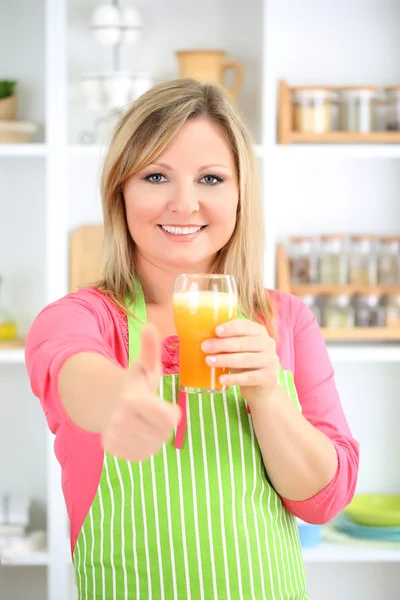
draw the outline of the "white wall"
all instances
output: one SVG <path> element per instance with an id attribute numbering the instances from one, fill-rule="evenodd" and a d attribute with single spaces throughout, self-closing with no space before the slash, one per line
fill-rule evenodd
<path id="1" fill-rule="evenodd" d="M 398 201 L 400 189 L 399 159 L 333 158 L 325 158 L 321 149 L 319 157 L 302 156 L 296 151 L 292 157 L 289 152 L 278 152 L 271 175 L 274 180 L 274 196 L 272 201 L 278 238 L 285 241 L 291 234 L 309 233 L 315 235 L 332 232 L 339 232 L 347 234 L 362 232 L 381 234 L 398 234 L 400 226 L 400 205 Z"/>
<path id="2" fill-rule="evenodd" d="M 397 58 L 400 48 L 399 35 L 400 5 L 397 0 L 316 0 L 275 0 L 271 3 L 274 20 L 274 39 L 276 43 L 273 60 L 275 75 L 288 79 L 291 85 L 317 84 L 336 85 L 394 85 L 400 82 L 400 64 Z"/>

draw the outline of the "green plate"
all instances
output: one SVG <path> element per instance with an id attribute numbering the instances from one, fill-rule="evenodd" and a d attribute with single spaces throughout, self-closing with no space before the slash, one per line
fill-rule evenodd
<path id="1" fill-rule="evenodd" d="M 376 494 L 364 495 L 360 494 L 355 497 L 348 507 L 344 509 L 345 514 L 356 523 L 367 526 L 384 527 L 400 527 L 400 495 L 386 494 Z"/>

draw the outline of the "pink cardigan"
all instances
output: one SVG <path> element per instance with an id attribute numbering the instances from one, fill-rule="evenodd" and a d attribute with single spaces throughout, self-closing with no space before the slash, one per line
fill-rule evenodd
<path id="1" fill-rule="evenodd" d="M 26 346 L 26 364 L 33 393 L 40 399 L 50 430 L 55 436 L 55 452 L 62 469 L 62 486 L 70 522 L 72 552 L 84 520 L 96 493 L 102 468 L 103 452 L 99 435 L 84 431 L 69 419 L 60 401 L 57 385 L 59 371 L 65 360 L 75 353 L 84 351 L 97 352 L 123 366 L 128 365 L 128 331 L 126 318 L 103 294 L 91 288 L 86 288 L 62 298 L 44 308 L 35 320 L 28 334 Z M 327 349 L 314 316 L 301 300 L 289 294 L 268 291 L 277 311 L 278 337 L 277 351 L 283 369 L 292 371 L 304 417 L 327 435 L 335 445 L 338 457 L 338 469 L 332 481 L 317 495 L 307 500 L 299 502 L 281 498 L 288 511 L 305 521 L 313 523 L 327 523 L 351 501 L 354 494 L 358 475 L 359 447 L 351 433 L 341 406 Z M 163 352 L 163 374 L 178 373 L 178 359 L 164 341 Z"/>

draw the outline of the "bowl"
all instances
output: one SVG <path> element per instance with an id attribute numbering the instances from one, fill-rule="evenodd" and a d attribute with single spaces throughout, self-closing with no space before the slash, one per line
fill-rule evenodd
<path id="1" fill-rule="evenodd" d="M 390 494 L 361 494 L 354 497 L 353 501 L 342 511 L 354 522 L 362 525 L 380 527 L 400 527 L 400 495 Z"/>
<path id="2" fill-rule="evenodd" d="M 321 542 L 322 536 L 322 526 L 308 523 L 298 518 L 296 518 L 299 534 L 301 546 L 303 548 L 310 548 L 318 546 Z"/>

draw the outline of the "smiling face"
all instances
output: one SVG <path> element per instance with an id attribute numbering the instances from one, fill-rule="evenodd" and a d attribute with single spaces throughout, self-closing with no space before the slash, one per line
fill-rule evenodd
<path id="1" fill-rule="evenodd" d="M 170 272 L 208 272 L 219 250 L 225 246 L 234 232 L 238 205 L 239 190 L 235 164 L 231 149 L 224 133 L 218 124 L 203 118 L 197 117 L 188 120 L 156 160 L 128 180 L 124 187 L 124 195 L 128 228 L 136 246 L 137 264 L 147 262 Z"/>

